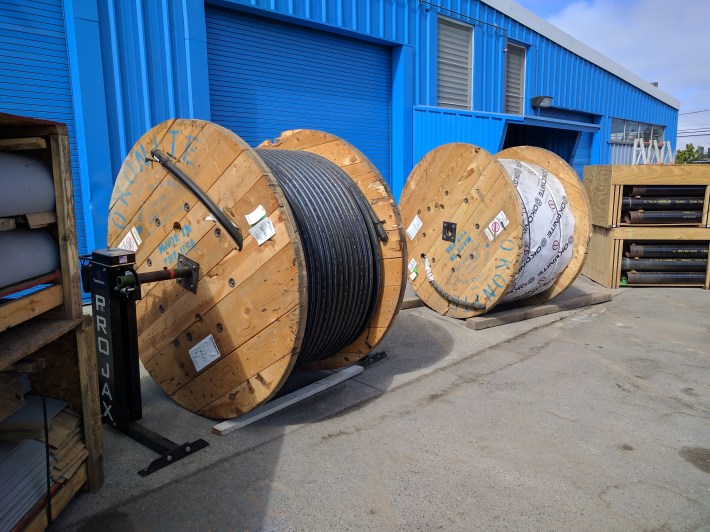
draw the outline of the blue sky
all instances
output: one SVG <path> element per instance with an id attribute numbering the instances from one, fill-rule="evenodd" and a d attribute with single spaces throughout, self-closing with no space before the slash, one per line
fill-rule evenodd
<path id="1" fill-rule="evenodd" d="M 659 81 L 659 88 L 680 99 L 679 138 L 672 148 L 683 147 L 688 143 L 710 147 L 710 110 L 710 83 L 710 0 L 685 0 L 681 2 L 668 0 L 515 0 L 519 4 L 648 81 Z"/>

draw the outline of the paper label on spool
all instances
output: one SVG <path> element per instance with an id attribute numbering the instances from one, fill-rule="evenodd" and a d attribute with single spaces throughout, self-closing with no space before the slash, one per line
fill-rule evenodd
<path id="1" fill-rule="evenodd" d="M 418 275 L 417 263 L 415 259 L 411 259 L 411 260 L 408 264 L 408 269 L 410 272 L 409 278 L 413 281 L 415 280 Z"/>
<path id="2" fill-rule="evenodd" d="M 188 351 L 197 372 L 199 372 L 221 356 L 213 336 L 211 333 Z"/>
<path id="3" fill-rule="evenodd" d="M 264 218 L 267 214 L 265 208 L 260 204 L 252 213 L 245 215 L 246 219 L 250 226 L 254 225 Z"/>
<path id="4" fill-rule="evenodd" d="M 503 211 L 499 211 L 501 212 L 489 223 L 487 228 L 484 231 L 489 240 L 494 240 L 496 236 L 500 234 L 507 226 L 509 222 L 508 218 Z"/>
<path id="5" fill-rule="evenodd" d="M 136 252 L 142 241 L 139 236 L 137 229 L 134 227 L 132 227 L 119 244 L 118 248 L 124 249 L 132 252 Z"/>
<path id="6" fill-rule="evenodd" d="M 406 233 L 412 241 L 420 229 L 422 227 L 423 223 L 419 217 L 416 214 L 413 220 L 406 231 Z"/>
<path id="7" fill-rule="evenodd" d="M 273 224 L 269 218 L 265 217 L 255 225 L 248 231 L 257 242 L 259 246 L 260 246 L 276 234 L 275 228 Z"/>

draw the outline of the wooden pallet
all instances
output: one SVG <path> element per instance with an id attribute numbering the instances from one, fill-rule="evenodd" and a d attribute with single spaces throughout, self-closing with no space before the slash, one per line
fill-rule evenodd
<path id="1" fill-rule="evenodd" d="M 32 227 L 47 227 L 57 238 L 60 257 L 60 271 L 2 289 L 1 297 L 42 284 L 43 289 L 16 299 L 4 299 L 0 306 L 0 371 L 35 371 L 31 376 L 33 392 L 65 400 L 82 416 L 85 443 L 89 456 L 77 472 L 52 495 L 52 513 L 54 518 L 66 506 L 76 492 L 83 488 L 96 492 L 103 483 L 102 451 L 103 445 L 98 396 L 98 384 L 92 320 L 82 313 L 79 262 L 78 258 L 69 144 L 66 125 L 0 113 L 0 150 L 27 150 L 51 163 L 54 182 L 56 211 L 14 218 L 12 224 L 3 219 L 2 227 L 24 223 Z M 21 525 L 29 530 L 43 530 L 48 522 L 43 501 L 27 517 Z"/>
<path id="2" fill-rule="evenodd" d="M 623 187 L 629 185 L 655 186 L 660 185 L 667 186 L 698 185 L 706 187 L 701 222 L 683 225 L 698 227 L 710 227 L 709 205 L 710 201 L 710 165 L 593 165 L 585 167 L 583 183 L 589 195 L 591 205 L 592 223 L 597 226 L 607 228 L 632 225 L 622 223 L 622 207 Z M 652 227 L 649 223 L 642 227 Z"/>
<path id="3" fill-rule="evenodd" d="M 609 228 L 593 226 L 588 259 L 582 272 L 587 277 L 607 288 L 619 288 L 621 280 L 621 265 L 625 243 L 640 243 L 651 241 L 706 242 L 710 247 L 710 228 L 700 227 L 629 227 Z M 696 285 L 706 289 L 710 288 L 710 261 L 704 284 Z M 643 286 L 667 286 L 661 284 Z"/>

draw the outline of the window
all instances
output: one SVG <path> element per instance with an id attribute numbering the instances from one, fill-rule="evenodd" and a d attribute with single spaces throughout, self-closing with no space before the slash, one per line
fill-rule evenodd
<path id="1" fill-rule="evenodd" d="M 505 113 L 521 115 L 525 113 L 524 112 L 525 63 L 526 51 L 524 47 L 508 43 L 507 50 L 505 93 Z"/>
<path id="2" fill-rule="evenodd" d="M 660 143 L 663 141 L 665 127 L 646 123 L 642 123 L 634 121 L 612 118 L 611 123 L 610 142 L 617 144 L 633 144 L 634 140 L 638 138 L 642 139 L 647 143 L 654 139 Z"/>
<path id="3" fill-rule="evenodd" d="M 466 109 L 471 109 L 472 93 L 472 42 L 473 30 L 472 26 L 454 21 L 440 16 L 438 20 L 438 45 L 437 66 L 438 70 L 437 87 L 437 106 Z"/>

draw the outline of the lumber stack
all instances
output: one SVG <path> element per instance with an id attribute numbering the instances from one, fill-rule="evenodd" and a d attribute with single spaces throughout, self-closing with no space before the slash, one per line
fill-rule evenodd
<path id="1" fill-rule="evenodd" d="M 710 188 L 710 167 L 703 165 L 656 165 L 610 166 L 586 166 L 584 173 L 584 185 L 589 194 L 592 207 L 593 236 L 587 262 L 583 271 L 584 275 L 608 288 L 617 288 L 621 286 L 691 286 L 709 288 L 708 251 L 710 247 L 710 215 L 708 211 Z"/>
<path id="2" fill-rule="evenodd" d="M 0 268 L 4 272 L 0 279 L 0 480 L 0 529 L 43 529 L 66 505 L 83 485 L 93 492 L 102 484 L 102 436 L 98 403 L 98 386 L 92 322 L 82 314 L 69 140 L 65 125 L 52 122 L 0 113 L 0 182 L 4 190 L 0 206 Z M 44 400 L 47 406 L 48 446 L 45 437 Z M 47 501 L 48 495 L 51 499 L 51 517 Z M 46 459 L 49 448 L 50 464 Z"/>

